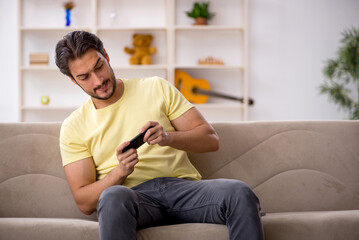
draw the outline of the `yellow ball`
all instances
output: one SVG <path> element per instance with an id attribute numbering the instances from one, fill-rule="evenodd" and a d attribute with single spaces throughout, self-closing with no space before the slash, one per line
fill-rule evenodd
<path id="1" fill-rule="evenodd" d="M 41 100 L 41 104 L 44 105 L 48 105 L 50 102 L 50 98 L 47 96 L 42 96 L 40 102 Z"/>

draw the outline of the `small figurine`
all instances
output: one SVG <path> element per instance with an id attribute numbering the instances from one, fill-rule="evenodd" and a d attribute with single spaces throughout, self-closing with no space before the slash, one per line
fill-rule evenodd
<path id="1" fill-rule="evenodd" d="M 111 12 L 110 15 L 111 22 L 111 26 L 115 26 L 117 19 L 117 13 L 115 12 Z"/>
<path id="2" fill-rule="evenodd" d="M 133 44 L 134 48 L 130 48 L 126 47 L 124 49 L 125 52 L 133 56 L 129 59 L 129 63 L 132 65 L 148 65 L 152 64 L 152 62 L 151 55 L 156 53 L 157 50 L 156 47 L 150 47 L 151 43 L 153 39 L 152 35 L 148 34 L 134 34 L 133 37 Z"/>
<path id="3" fill-rule="evenodd" d="M 224 63 L 221 59 L 217 59 L 212 56 L 210 56 L 204 59 L 199 59 L 198 62 L 199 65 L 224 65 Z"/>

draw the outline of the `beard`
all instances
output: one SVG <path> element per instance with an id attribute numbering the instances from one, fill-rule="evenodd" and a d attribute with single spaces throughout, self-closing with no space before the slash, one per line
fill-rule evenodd
<path id="1" fill-rule="evenodd" d="M 105 80 L 101 85 L 94 89 L 93 93 L 90 94 L 88 93 L 90 96 L 96 99 L 103 100 L 107 100 L 111 98 L 115 92 L 116 88 L 116 79 L 112 68 L 109 66 L 111 71 L 111 75 L 110 78 Z M 101 97 L 100 96 L 96 94 L 96 90 L 101 88 L 107 84 L 110 83 L 108 82 L 112 83 L 112 87 L 111 91 L 107 96 Z"/>

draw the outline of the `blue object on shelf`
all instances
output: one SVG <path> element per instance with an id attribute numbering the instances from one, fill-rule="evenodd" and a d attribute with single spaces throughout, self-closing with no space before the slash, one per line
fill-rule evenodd
<path id="1" fill-rule="evenodd" d="M 69 9 L 65 9 L 66 13 L 66 26 L 70 26 L 71 22 L 71 10 Z"/>

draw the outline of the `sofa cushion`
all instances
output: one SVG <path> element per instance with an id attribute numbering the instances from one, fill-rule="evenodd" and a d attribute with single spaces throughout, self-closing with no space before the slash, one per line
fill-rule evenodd
<path id="1" fill-rule="evenodd" d="M 82 214 L 77 208 L 66 180 L 62 166 L 59 148 L 59 134 L 61 123 L 10 123 L 8 124 L 0 124 L 0 203 L 0 217 L 25 217 L 48 218 L 58 217 L 59 218 L 77 218 L 89 220 L 96 220 L 96 214 L 89 216 Z"/>
<path id="2" fill-rule="evenodd" d="M 225 225 L 209 224 L 193 223 L 188 224 L 180 224 L 164 226 L 157 227 L 153 227 L 141 230 L 137 234 L 138 240 L 184 240 L 182 239 L 191 240 L 228 240 L 228 230 Z"/>
<path id="3" fill-rule="evenodd" d="M 0 233 L 1 239 L 12 240 L 59 240 L 74 239 L 99 240 L 99 235 L 98 222 L 78 219 L 44 218 L 0 218 Z"/>
<path id="4" fill-rule="evenodd" d="M 204 178 L 210 179 L 222 177 L 241 180 L 249 184 L 260 199 L 262 210 L 266 212 L 282 212 L 325 211 L 359 209 L 359 146 L 359 121 L 280 121 L 276 122 L 266 122 L 216 123 L 212 124 L 220 137 L 220 150 L 214 153 L 196 154 L 189 154 L 191 161 L 200 172 Z"/>
<path id="5" fill-rule="evenodd" d="M 350 211 L 334 211 L 312 212 L 273 213 L 269 214 L 262 218 L 263 222 L 266 240 L 342 240 L 359 240 L 359 210 L 352 210 Z"/>
<path id="6" fill-rule="evenodd" d="M 62 219 L 40 218 L 0 218 L 0 233 L 1 239 L 12 240 L 21 240 L 25 239 L 30 240 L 57 240 L 74 239 L 95 240 L 99 240 L 99 235 L 98 222 L 75 219 Z M 176 225 L 173 225 L 149 228 L 138 231 L 137 236 L 139 240 L 160 240 L 165 239 L 178 240 L 182 239 L 195 240 L 207 240 L 211 239 L 216 240 L 228 240 L 228 231 L 225 225 L 207 224 L 180 224 Z"/>
<path id="7" fill-rule="evenodd" d="M 359 240 L 359 210 L 353 210 L 351 211 L 338 211 L 306 212 L 272 213 L 267 215 L 262 218 L 266 240 Z M 22 239 L 35 240 L 50 239 L 54 240 L 73 239 L 99 240 L 98 222 L 85 220 L 73 219 L 28 218 L 0 218 L 0 236 L 8 240 L 18 240 Z M 228 231 L 225 225 L 207 224 L 201 224 L 183 224 L 154 227 L 140 230 L 137 234 L 138 240 L 160 240 L 165 239 L 178 240 L 182 239 L 195 240 L 228 240 Z"/>
<path id="8" fill-rule="evenodd" d="M 91 219 L 91 217 L 89 217 L 80 212 L 76 206 L 66 180 L 58 177 L 45 174 L 27 174 L 11 178 L 5 181 L 0 184 L 0 203 L 1 201 L 0 214 L 1 217 L 12 217 L 55 218 L 86 218 Z M 97 216 L 93 215 L 92 219 L 95 220 Z"/>

